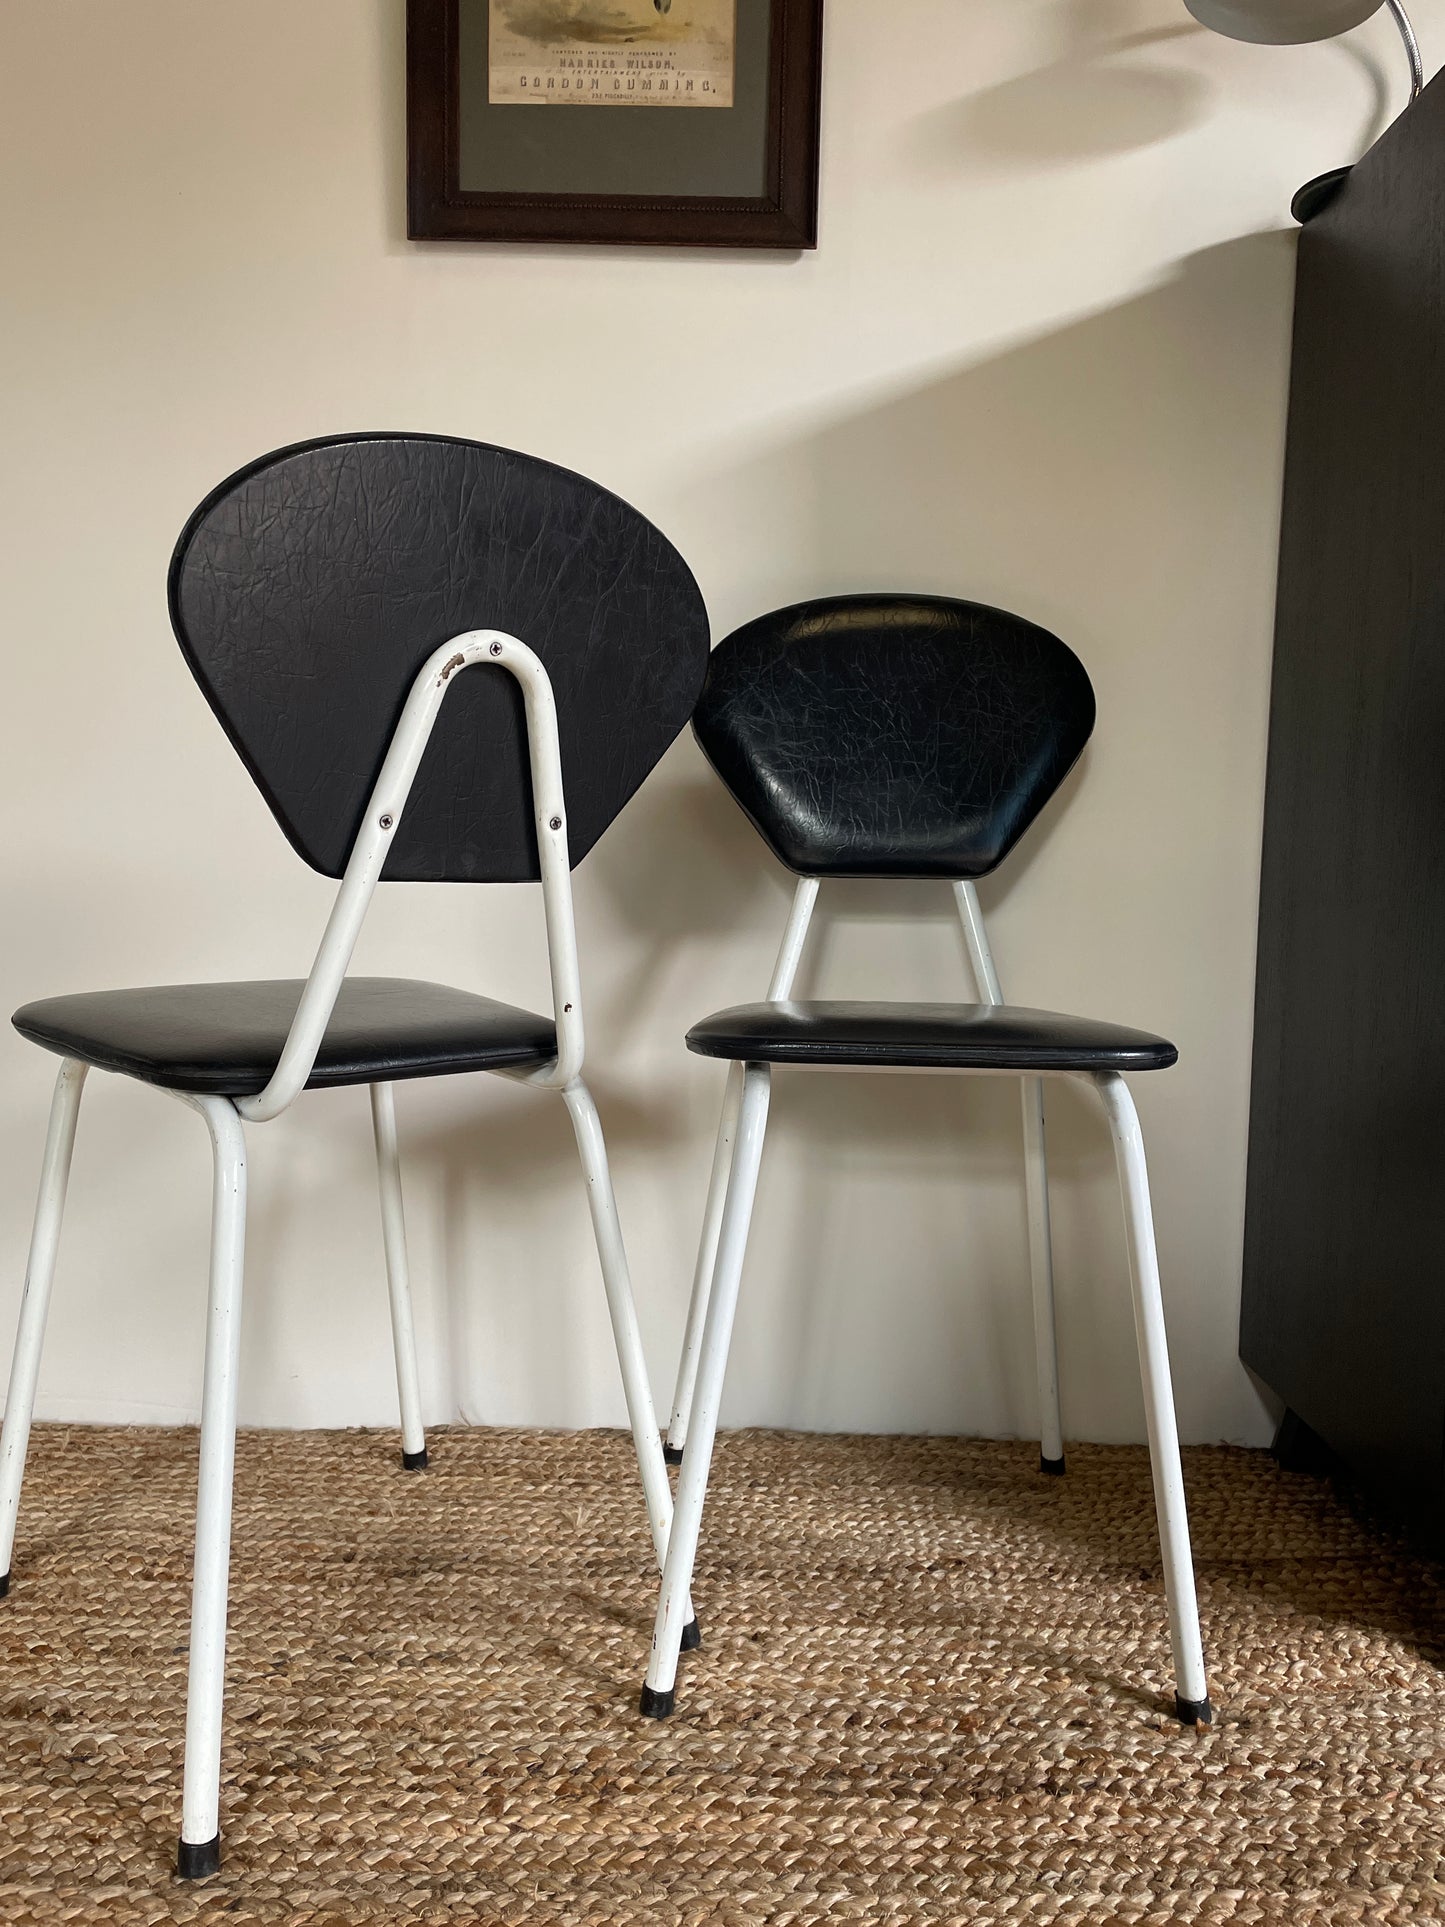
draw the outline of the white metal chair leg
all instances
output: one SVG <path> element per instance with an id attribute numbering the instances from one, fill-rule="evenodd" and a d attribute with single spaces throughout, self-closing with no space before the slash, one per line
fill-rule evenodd
<path id="1" fill-rule="evenodd" d="M 1041 1437 L 1041 1470 L 1051 1474 L 1064 1474 L 1065 1462 L 1060 1405 L 1054 1283 L 1042 1079 L 1024 1079 L 1021 1087 L 1029 1250 L 1033 1300 Z"/>
<path id="2" fill-rule="evenodd" d="M 658 1565 L 662 1567 L 667 1553 L 673 1518 L 672 1496 L 643 1349 L 602 1128 L 593 1100 L 583 1080 L 576 1079 L 561 1090 L 573 1127 L 587 1185 L 588 1199 L 627 1407 Z M 682 1626 L 682 1645 L 691 1651 L 701 1644 L 700 1629 L 688 1603 Z"/>
<path id="3" fill-rule="evenodd" d="M 675 1683 L 683 1629 L 691 1614 L 690 1589 L 734 1318 L 762 1154 L 770 1094 L 770 1067 L 764 1063 L 746 1065 L 732 1166 L 721 1223 L 717 1263 L 701 1341 L 690 1433 L 683 1457 L 671 1536 L 664 1567 L 648 1670 L 639 1709 L 648 1717 L 665 1718 L 675 1706 Z"/>
<path id="4" fill-rule="evenodd" d="M 76 1060 L 63 1060 L 53 1093 L 40 1184 L 0 1441 L 0 1598 L 9 1590 L 17 1513 L 81 1096 L 88 1067 Z"/>
<path id="5" fill-rule="evenodd" d="M 682 1464 L 702 1337 L 716 1263 L 718 1240 L 731 1169 L 743 1083 L 743 1065 L 730 1064 L 703 1223 L 665 1453 L 669 1464 Z M 767 993 L 768 1002 L 784 1001 L 792 995 L 820 888 L 818 877 L 801 876 L 798 880 Z"/>
<path id="6" fill-rule="evenodd" d="M 1040 1470 L 1057 1475 L 1065 1471 L 1061 1418 L 1042 1079 L 1024 1079 L 1021 1086 L 1029 1248 L 1040 1415 Z M 1004 999 L 975 885 L 970 881 L 958 881 L 953 887 L 977 992 L 985 1004 L 1002 1007 Z"/>
<path id="7" fill-rule="evenodd" d="M 409 1470 L 427 1467 L 426 1438 L 422 1419 L 418 1366 L 410 1290 L 403 1201 L 392 1083 L 385 1082 L 370 1085 L 371 1108 L 377 1159 L 382 1224 L 400 1412 L 403 1466 Z"/>
<path id="8" fill-rule="evenodd" d="M 1176 1713 L 1185 1724 L 1208 1724 L 1212 1719 L 1199 1626 L 1196 1591 L 1161 1294 L 1145 1151 L 1137 1112 L 1124 1079 L 1116 1073 L 1092 1077 L 1108 1113 L 1122 1187 L 1139 1355 L 1176 1681 Z"/>
<path id="9" fill-rule="evenodd" d="M 177 1869 L 183 1878 L 197 1878 L 216 1872 L 220 1864 L 219 1795 L 232 1495 L 246 1207 L 246 1156 L 242 1121 L 228 1098 L 191 1096 L 185 1099 L 205 1116 L 214 1149 L 214 1179 L 209 1294 L 205 1355 L 189 1661 L 183 1807 Z"/>
<path id="10" fill-rule="evenodd" d="M 743 1084 L 743 1066 L 734 1062 L 729 1067 L 681 1355 L 665 1451 L 668 1464 L 681 1465 L 697 1373 L 699 1355 L 715 1268 L 720 1230 L 731 1170 Z"/>

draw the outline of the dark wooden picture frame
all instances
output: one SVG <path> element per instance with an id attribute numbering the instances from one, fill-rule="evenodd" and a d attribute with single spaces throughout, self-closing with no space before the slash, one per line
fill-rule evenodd
<path id="1" fill-rule="evenodd" d="M 459 0 L 407 0 L 407 113 L 408 235 L 414 239 L 590 243 L 802 250 L 816 246 L 823 0 L 770 0 L 765 154 L 760 157 L 766 188 L 761 196 L 640 195 L 575 192 L 464 191 L 460 185 Z M 553 114 L 670 113 L 680 110 L 567 107 Z"/>

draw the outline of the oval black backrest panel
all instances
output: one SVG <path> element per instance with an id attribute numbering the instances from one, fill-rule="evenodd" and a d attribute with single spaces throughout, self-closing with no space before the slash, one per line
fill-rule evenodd
<path id="1" fill-rule="evenodd" d="M 292 844 L 314 869 L 339 877 L 413 678 L 432 650 L 462 631 L 492 627 L 517 636 L 543 659 L 557 700 L 571 861 L 581 860 L 687 723 L 706 669 L 709 627 L 699 590 L 686 564 L 656 528 L 619 498 L 582 477 L 534 458 L 490 446 L 432 436 L 358 436 L 294 446 L 266 456 L 221 484 L 189 519 L 169 573 L 171 620 L 194 675 Z M 521 693 L 508 673 L 479 666 L 456 678 L 443 706 L 384 871 L 389 880 L 520 881 L 539 875 Z"/>
<path id="2" fill-rule="evenodd" d="M 794 871 L 808 875 L 971 879 L 987 874 L 1007 855 L 1079 756 L 1092 730 L 1096 707 L 1088 676 L 1076 656 L 1053 634 L 1000 609 L 942 598 L 885 594 L 850 596 L 804 603 L 764 616 L 730 635 L 714 650 L 693 726 L 706 755 L 774 852 Z"/>

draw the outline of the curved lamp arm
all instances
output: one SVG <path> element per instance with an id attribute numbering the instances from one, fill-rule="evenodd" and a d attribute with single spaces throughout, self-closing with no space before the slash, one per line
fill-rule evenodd
<path id="1" fill-rule="evenodd" d="M 287 1108 L 307 1085 L 367 910 L 452 676 L 478 663 L 503 668 L 517 680 L 523 693 L 559 1056 L 526 1080 L 550 1086 L 566 1086 L 581 1072 L 584 1039 L 555 701 L 546 671 L 537 655 L 518 639 L 499 631 L 479 630 L 459 635 L 436 650 L 416 677 L 382 765 L 285 1044 L 272 1077 L 260 1094 L 235 1100 L 236 1109 L 249 1121 L 269 1121 Z"/>
<path id="2" fill-rule="evenodd" d="M 1408 14 L 1401 0 L 1385 0 L 1386 5 L 1395 22 L 1405 47 L 1410 68 L 1411 84 L 1411 100 L 1418 98 L 1424 87 L 1424 74 L 1420 46 Z"/>
<path id="3" fill-rule="evenodd" d="M 1204 26 L 1227 37 L 1258 44 L 1301 44 L 1333 38 L 1365 22 L 1378 11 L 1382 0 L 1184 0 L 1188 11 Z M 1424 75 L 1419 44 L 1403 0 L 1383 0 L 1401 36 L 1409 63 L 1412 102 L 1423 89 Z"/>

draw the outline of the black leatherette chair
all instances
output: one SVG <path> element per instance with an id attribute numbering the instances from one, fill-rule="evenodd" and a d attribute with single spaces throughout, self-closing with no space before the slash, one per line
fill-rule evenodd
<path id="1" fill-rule="evenodd" d="M 921 596 L 863 595 L 807 603 L 760 618 L 729 637 L 713 653 L 694 726 L 704 753 L 775 855 L 800 878 L 767 1001 L 720 1011 L 693 1026 L 689 1049 L 731 1063 L 669 1435 L 668 1457 L 682 1469 L 641 1711 L 659 1718 L 673 1711 L 679 1643 L 692 1616 L 689 1593 L 775 1065 L 1005 1074 L 1021 1080 L 1044 1472 L 1063 1473 L 1041 1079 L 1082 1077 L 1101 1097 L 1114 1138 L 1123 1193 L 1139 1351 L 1172 1638 L 1177 1716 L 1190 1725 L 1210 1720 L 1142 1137 L 1124 1075 L 1173 1065 L 1173 1045 L 1122 1025 L 1005 1005 L 988 945 L 974 883 L 1003 861 L 1074 764 L 1093 729 L 1094 695 L 1082 664 L 1057 637 L 1013 615 L 977 604 Z M 794 1001 L 791 993 L 821 879 L 852 877 L 946 880 L 956 896 L 979 999 L 970 1005 Z"/>
<path id="2" fill-rule="evenodd" d="M 308 1087 L 370 1086 L 406 1467 L 426 1465 L 408 1285 L 392 1084 L 399 1079 L 488 1070 L 558 1091 L 567 1106 L 578 1144 L 657 1556 L 665 1552 L 672 1509 L 600 1125 L 582 1074 L 584 1042 L 570 875 L 687 722 L 706 671 L 706 613 L 688 567 L 650 522 L 601 487 L 542 461 L 477 443 L 422 436 L 360 436 L 282 449 L 229 478 L 200 505 L 181 536 L 170 572 L 171 620 L 193 674 L 298 855 L 341 885 L 309 978 L 119 990 L 32 1002 L 13 1019 L 22 1035 L 61 1057 L 0 1447 L 0 1593 L 8 1587 L 16 1514 L 79 1101 L 89 1068 L 122 1074 L 180 1096 L 204 1116 L 214 1147 L 215 1194 L 202 1416 L 179 1872 L 194 1878 L 219 1866 L 219 1776 L 246 1179 L 245 1125 L 275 1118 Z M 378 880 L 541 881 L 550 967 L 550 1016 L 428 982 L 346 976 L 353 948 Z"/>

